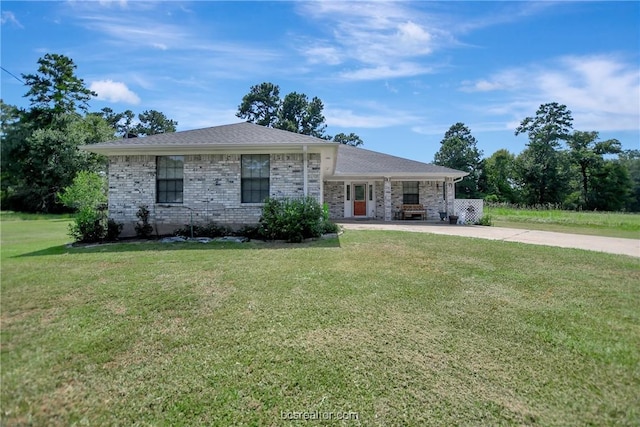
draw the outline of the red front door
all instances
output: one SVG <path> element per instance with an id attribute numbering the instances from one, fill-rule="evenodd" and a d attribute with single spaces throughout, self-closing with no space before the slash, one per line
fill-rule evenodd
<path id="1" fill-rule="evenodd" d="M 366 216 L 366 184 L 354 184 L 354 197 L 353 208 L 354 216 Z"/>

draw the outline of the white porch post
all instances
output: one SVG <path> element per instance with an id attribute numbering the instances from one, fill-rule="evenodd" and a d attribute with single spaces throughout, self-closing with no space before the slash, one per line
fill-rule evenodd
<path id="1" fill-rule="evenodd" d="M 308 195 L 308 154 L 307 147 L 305 144 L 303 147 L 303 193 L 306 198 Z"/>
<path id="2" fill-rule="evenodd" d="M 384 179 L 384 221 L 392 221 L 392 207 L 391 186 L 391 182 L 390 178 L 386 177 Z"/>
<path id="3" fill-rule="evenodd" d="M 449 215 L 455 215 L 454 209 L 455 189 L 455 184 L 452 178 L 447 177 L 445 180 L 445 197 L 446 209 Z"/>

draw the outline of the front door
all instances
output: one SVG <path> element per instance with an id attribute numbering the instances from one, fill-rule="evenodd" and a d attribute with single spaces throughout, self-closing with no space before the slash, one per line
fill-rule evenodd
<path id="1" fill-rule="evenodd" d="M 366 216 L 366 184 L 354 184 L 354 191 L 353 212 L 354 216 Z"/>

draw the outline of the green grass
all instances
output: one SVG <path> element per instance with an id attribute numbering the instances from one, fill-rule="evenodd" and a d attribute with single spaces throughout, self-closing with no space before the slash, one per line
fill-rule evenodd
<path id="1" fill-rule="evenodd" d="M 484 210 L 486 214 L 490 215 L 494 226 L 520 228 L 570 233 L 640 239 L 640 214 L 636 213 L 579 211 L 571 211 L 555 209 L 526 209 L 498 206 L 485 206 Z"/>
<path id="2" fill-rule="evenodd" d="M 252 243 L 182 244 L 138 243 L 67 249 L 67 219 L 29 220 L 2 217 L 1 342 L 1 425 L 282 425 L 282 413 L 358 413 L 357 421 L 312 421 L 318 425 L 640 425 L 640 261 L 636 258 L 585 251 L 417 233 L 349 230 L 338 239 L 296 245 Z"/>

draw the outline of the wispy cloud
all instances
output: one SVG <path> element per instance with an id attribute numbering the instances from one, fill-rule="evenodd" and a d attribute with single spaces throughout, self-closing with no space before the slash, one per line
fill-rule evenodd
<path id="1" fill-rule="evenodd" d="M 132 91 L 122 82 L 115 82 L 111 80 L 104 80 L 100 81 L 95 81 L 91 83 L 89 88 L 98 94 L 98 100 L 105 100 L 116 103 L 121 102 L 129 104 L 139 104 L 141 100 L 139 96 Z"/>
<path id="2" fill-rule="evenodd" d="M 640 71 L 636 63 L 626 62 L 615 56 L 592 55 L 590 56 L 568 56 L 557 59 L 545 65 L 532 65 L 498 72 L 492 76 L 477 80 L 461 82 L 460 90 L 467 92 L 503 92 L 507 100 L 501 105 L 487 105 L 485 111 L 497 114 L 517 113 L 522 117 L 533 115 L 538 105 L 549 102 L 557 102 L 567 105 L 573 114 L 575 128 L 590 130 L 638 130 L 640 126 Z"/>
<path id="3" fill-rule="evenodd" d="M 299 9 L 301 14 L 332 29 L 321 40 L 306 40 L 300 53 L 311 63 L 317 63 L 324 60 L 327 65 L 348 67 L 350 69 L 338 71 L 337 77 L 347 80 L 369 80 L 420 75 L 430 72 L 430 67 L 420 64 L 417 59 L 430 55 L 443 40 L 451 38 L 446 31 L 431 24 L 427 16 L 419 13 L 407 4 L 391 2 L 376 2 L 372 3 L 358 2 L 316 2 L 302 4 Z"/>
<path id="4" fill-rule="evenodd" d="M 2 25 L 11 24 L 19 28 L 24 28 L 24 27 L 18 20 L 13 12 L 9 11 L 2 11 L 1 15 L 0 16 L 0 22 Z"/>
<path id="5" fill-rule="evenodd" d="M 407 125 L 418 122 L 421 118 L 412 112 L 398 109 L 392 109 L 386 106 L 373 102 L 361 102 L 352 109 L 335 107 L 331 105 L 326 106 L 324 114 L 327 122 L 332 126 L 347 128 L 383 128 L 393 126 Z"/>

